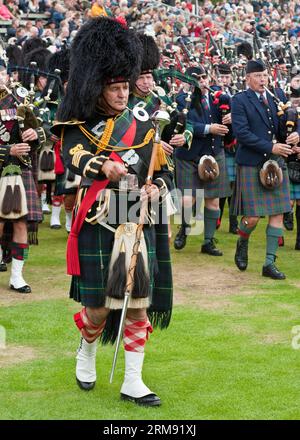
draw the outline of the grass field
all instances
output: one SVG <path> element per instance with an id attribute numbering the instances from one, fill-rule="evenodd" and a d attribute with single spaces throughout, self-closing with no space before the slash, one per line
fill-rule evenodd
<path id="1" fill-rule="evenodd" d="M 49 231 L 49 217 L 41 227 L 40 246 L 31 248 L 25 275 L 34 290 L 31 295 L 20 295 L 12 293 L 7 289 L 8 273 L 1 273 L 0 290 L 0 323 L 7 331 L 6 349 L 0 349 L 0 419 L 143 419 L 148 420 L 169 419 L 176 420 L 199 419 L 300 419 L 300 351 L 292 348 L 292 328 L 300 324 L 300 283 L 299 270 L 300 252 L 294 251 L 295 232 L 285 233 L 286 246 L 278 251 L 278 267 L 286 273 L 287 280 L 277 282 L 260 276 L 265 250 L 265 220 L 263 220 L 251 238 L 249 269 L 244 273 L 238 272 L 233 263 L 236 237 L 227 233 L 227 219 L 217 234 L 219 241 L 218 245 L 224 252 L 224 257 L 215 258 L 199 254 L 201 237 L 190 237 L 184 251 L 173 253 L 175 290 L 175 303 L 172 321 L 168 331 L 155 331 L 147 345 L 144 378 L 147 385 L 159 394 L 163 402 L 161 408 L 145 409 L 119 400 L 119 391 L 123 376 L 123 354 L 121 349 L 113 384 L 108 384 L 113 354 L 112 346 L 99 347 L 97 357 L 98 380 L 95 389 L 87 394 L 79 390 L 74 377 L 75 356 L 79 335 L 72 321 L 72 314 L 81 307 L 67 298 L 69 278 L 65 273 L 65 248 L 66 234 L 64 230 Z"/>

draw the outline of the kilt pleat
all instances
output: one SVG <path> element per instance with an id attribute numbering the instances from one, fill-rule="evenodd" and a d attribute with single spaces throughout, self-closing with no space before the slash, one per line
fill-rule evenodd
<path id="1" fill-rule="evenodd" d="M 300 200 L 300 185 L 299 183 L 295 183 L 290 180 L 290 199 L 293 200 Z"/>
<path id="2" fill-rule="evenodd" d="M 26 216 L 26 220 L 30 222 L 38 222 L 42 221 L 42 216 L 41 203 L 38 195 L 36 186 L 31 170 L 27 169 L 22 169 L 22 178 L 26 193 L 28 213 Z"/>
<path id="3" fill-rule="evenodd" d="M 231 154 L 230 154 L 225 151 L 225 157 L 226 167 L 228 178 L 230 182 L 234 182 L 236 178 L 236 167 L 235 156 Z"/>
<path id="4" fill-rule="evenodd" d="M 289 182 L 287 169 L 283 167 L 283 182 L 279 187 L 272 190 L 266 189 L 261 183 L 259 177 L 259 172 L 261 167 L 241 166 L 237 165 L 237 176 L 232 199 L 231 211 L 236 215 L 257 216 L 264 216 L 282 214 L 290 210 L 290 203 Z"/>

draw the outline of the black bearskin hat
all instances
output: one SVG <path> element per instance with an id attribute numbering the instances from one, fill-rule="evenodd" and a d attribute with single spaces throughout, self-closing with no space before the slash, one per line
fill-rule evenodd
<path id="1" fill-rule="evenodd" d="M 6 49 L 6 55 L 8 59 L 8 68 L 10 68 L 12 66 L 22 66 L 23 61 L 23 57 L 21 48 L 19 46 L 15 45 L 8 45 Z"/>
<path id="2" fill-rule="evenodd" d="M 46 48 L 46 44 L 42 39 L 38 37 L 33 37 L 35 38 L 30 38 L 25 41 L 22 47 L 22 52 L 24 57 L 30 52 L 36 49 L 42 48 Z"/>
<path id="3" fill-rule="evenodd" d="M 142 60 L 141 73 L 144 73 L 151 72 L 159 66 L 160 60 L 160 54 L 159 49 L 153 37 L 145 34 L 138 34 L 138 36 L 142 44 L 143 48 L 143 56 Z"/>
<path id="4" fill-rule="evenodd" d="M 24 67 L 26 67 L 30 68 L 30 63 L 35 61 L 37 65 L 35 69 L 38 69 L 42 71 L 47 71 L 47 61 L 49 57 L 51 54 L 51 52 L 44 48 L 38 48 L 26 54 L 24 58 Z M 30 81 L 31 73 L 29 72 L 23 72 L 21 75 L 21 83 L 22 83 L 24 87 L 29 88 L 30 86 Z M 38 76 L 36 76 L 37 80 Z"/>
<path id="5" fill-rule="evenodd" d="M 47 69 L 47 63 L 48 59 L 51 54 L 51 52 L 45 48 L 38 48 L 26 54 L 24 58 L 24 66 L 26 67 L 30 67 L 30 63 L 32 62 L 36 62 L 37 64 L 37 68 L 41 70 L 46 71 Z"/>
<path id="6" fill-rule="evenodd" d="M 135 32 L 126 28 L 114 19 L 106 17 L 100 17 L 90 20 L 82 26 L 76 35 L 71 47 L 70 68 L 69 79 L 66 94 L 58 111 L 57 118 L 61 121 L 67 121 L 71 119 L 85 120 L 91 116 L 95 110 L 99 98 L 105 85 L 115 79 L 118 81 L 129 81 L 133 86 L 140 73 L 142 57 L 142 46 L 138 37 Z"/>
<path id="7" fill-rule="evenodd" d="M 60 99 L 60 97 L 64 95 L 64 85 L 68 80 L 70 65 L 70 50 L 65 47 L 64 48 L 50 56 L 47 61 L 47 71 L 51 74 L 57 75 L 57 80 L 51 76 L 48 77 L 46 86 L 43 91 L 42 96 L 48 95 L 47 94 L 50 86 L 52 90 L 51 99 L 54 100 Z M 60 74 L 56 74 L 55 72 L 56 68 L 60 70 Z"/>
<path id="8" fill-rule="evenodd" d="M 51 72 L 49 73 L 54 73 L 55 69 L 59 69 L 61 73 L 60 72 L 60 76 L 62 83 L 63 83 L 67 82 L 69 74 L 70 66 L 70 50 L 67 48 L 63 48 L 63 49 L 51 55 L 48 60 L 47 71 Z"/>
<path id="9" fill-rule="evenodd" d="M 249 60 L 251 60 L 253 57 L 253 49 L 250 43 L 249 43 L 245 41 L 245 42 L 240 43 L 237 47 L 237 56 L 243 55 Z"/>

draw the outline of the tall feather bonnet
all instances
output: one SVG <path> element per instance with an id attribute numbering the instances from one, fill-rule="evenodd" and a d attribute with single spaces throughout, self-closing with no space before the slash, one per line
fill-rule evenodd
<path id="1" fill-rule="evenodd" d="M 106 84 L 113 82 L 127 81 L 133 86 L 140 72 L 142 57 L 142 46 L 136 33 L 113 19 L 105 17 L 98 18 L 89 20 L 86 24 L 81 27 L 75 38 L 71 47 L 69 79 L 65 97 L 58 111 L 57 118 L 61 121 L 67 121 L 71 119 L 85 120 L 93 115 L 99 98 Z"/>

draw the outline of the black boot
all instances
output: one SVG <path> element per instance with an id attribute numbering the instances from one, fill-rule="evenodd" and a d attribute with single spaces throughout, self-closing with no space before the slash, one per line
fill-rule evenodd
<path id="1" fill-rule="evenodd" d="M 174 242 L 174 247 L 176 250 L 180 250 L 184 248 L 186 244 L 187 234 L 187 229 L 191 226 L 184 224 L 182 226 L 181 224 L 179 231 L 176 236 Z"/>
<path id="2" fill-rule="evenodd" d="M 235 257 L 235 263 L 239 270 L 243 271 L 247 269 L 248 261 L 248 240 L 241 240 L 241 238 L 239 238 L 237 242 Z"/>
<path id="3" fill-rule="evenodd" d="M 176 250 L 180 250 L 184 248 L 186 244 L 187 236 L 189 234 L 190 230 L 190 222 L 193 209 L 195 209 L 196 205 L 195 202 L 192 207 L 188 208 L 186 207 L 182 207 L 181 219 L 181 223 L 182 223 L 176 236 L 174 242 L 174 247 Z"/>
<path id="4" fill-rule="evenodd" d="M 212 238 L 208 243 L 202 245 L 201 249 L 201 253 L 208 254 L 212 256 L 221 256 L 224 254 L 218 249 L 217 249 L 215 245 L 216 239 Z"/>
<path id="5" fill-rule="evenodd" d="M 267 266 L 263 266 L 262 271 L 262 275 L 266 277 L 269 277 L 276 280 L 282 280 L 286 279 L 286 277 L 284 273 L 279 271 L 277 267 L 276 267 L 274 263 L 272 263 Z"/>
<path id="6" fill-rule="evenodd" d="M 283 219 L 283 223 L 286 230 L 291 231 L 293 230 L 294 226 L 294 220 L 293 216 L 294 216 L 293 210 L 287 213 L 284 213 Z"/>
<path id="7" fill-rule="evenodd" d="M 1 261 L 0 266 L 0 272 L 4 272 L 7 271 L 7 266 L 5 262 Z"/>
<path id="8" fill-rule="evenodd" d="M 229 224 L 229 233 L 236 234 L 238 233 L 238 223 L 237 216 L 234 215 L 230 215 L 229 218 L 230 223 Z"/>

